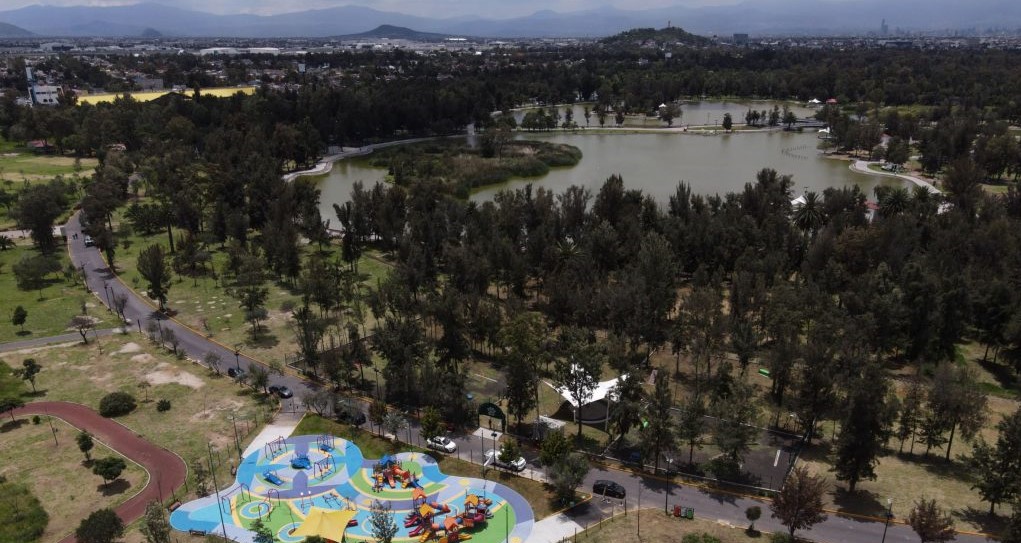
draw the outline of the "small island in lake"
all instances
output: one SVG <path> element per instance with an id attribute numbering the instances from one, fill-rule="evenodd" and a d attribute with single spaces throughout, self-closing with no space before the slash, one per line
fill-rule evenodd
<path id="1" fill-rule="evenodd" d="M 581 150 L 571 145 L 543 141 L 525 140 L 511 140 L 504 136 L 487 133 L 479 137 L 478 147 L 473 147 L 462 140 L 437 140 L 376 151 L 368 159 L 370 165 L 387 169 L 394 184 L 404 185 L 412 180 L 431 179 L 441 180 L 457 196 L 467 197 L 472 189 L 505 182 L 513 178 L 539 177 L 548 173 L 553 167 L 570 167 L 578 164 L 582 157 Z"/>

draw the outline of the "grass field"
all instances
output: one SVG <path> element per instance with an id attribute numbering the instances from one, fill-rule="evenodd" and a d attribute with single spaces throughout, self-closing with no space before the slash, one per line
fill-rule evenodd
<path id="1" fill-rule="evenodd" d="M 671 542 L 681 542 L 686 534 L 707 534 L 717 539 L 722 543 L 760 543 L 769 540 L 769 534 L 758 532 L 750 534 L 744 529 L 748 526 L 734 526 L 699 518 L 684 520 L 666 516 L 660 509 L 643 510 L 640 517 L 631 510 L 627 516 L 618 515 L 569 539 L 570 542 L 601 543 L 618 543 L 626 541 Z M 641 537 L 638 536 L 639 518 Z"/>
<path id="2" fill-rule="evenodd" d="M 0 189 L 15 194 L 34 183 L 47 182 L 58 176 L 64 176 L 66 180 L 73 180 L 76 175 L 81 178 L 89 177 L 98 163 L 96 159 L 49 155 L 39 155 L 29 152 L 25 152 L 15 143 L 0 139 Z M 7 208 L 0 206 L 0 231 L 14 229 L 16 225 Z"/>
<path id="3" fill-rule="evenodd" d="M 189 465 L 196 460 L 208 461 L 208 444 L 212 444 L 218 482 L 227 481 L 231 464 L 237 463 L 232 415 L 236 418 L 242 449 L 275 409 L 272 401 L 253 394 L 250 389 L 237 387 L 229 379 L 212 375 L 206 368 L 159 351 L 136 336 L 113 336 L 88 346 L 69 344 L 24 350 L 0 354 L 0 361 L 11 367 L 20 367 L 23 358 L 33 357 L 44 367 L 37 377 L 37 385 L 42 399 L 76 401 L 95 408 L 105 393 L 121 390 L 131 393 L 140 401 L 135 412 L 117 419 L 143 437 L 180 455 Z M 194 473 L 190 471 L 187 495 L 182 488 L 175 493 L 181 500 L 194 498 Z M 169 399 L 172 405 L 170 412 L 156 412 L 156 399 Z M 4 436 L 3 443 L 21 442 Z M 150 386 L 144 389 L 138 386 L 144 380 Z"/>
<path id="4" fill-rule="evenodd" d="M 89 316 L 95 318 L 97 327 L 110 326 L 112 321 L 108 313 L 94 296 L 85 292 L 80 283 L 74 284 L 65 279 L 60 272 L 51 275 L 47 286 L 40 291 L 25 291 L 19 289 L 12 268 L 21 258 L 37 254 L 36 250 L 30 247 L 23 241 L 21 246 L 0 252 L 0 301 L 0 343 L 75 332 L 67 326 L 73 316 L 81 314 L 82 303 L 86 304 Z M 23 332 L 11 323 L 11 313 L 19 304 L 29 312 Z M 63 269 L 70 262 L 63 247 L 58 247 L 54 253 Z"/>
<path id="5" fill-rule="evenodd" d="M 96 509 L 115 506 L 138 492 L 146 483 L 147 475 L 141 467 L 129 461 L 122 477 L 107 485 L 84 464 L 84 457 L 73 440 L 79 431 L 58 419 L 53 419 L 53 428 L 56 432 L 57 445 L 46 421 L 37 425 L 30 423 L 27 417 L 23 417 L 11 424 L 9 417 L 0 428 L 0 473 L 10 481 L 25 484 L 40 501 L 50 520 L 40 542 L 55 542 L 78 526 L 80 520 Z M 116 456 L 115 452 L 98 442 L 92 452 L 93 459 Z"/>

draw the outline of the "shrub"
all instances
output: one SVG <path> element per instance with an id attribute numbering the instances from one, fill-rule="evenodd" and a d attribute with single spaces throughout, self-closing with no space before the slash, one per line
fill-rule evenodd
<path id="1" fill-rule="evenodd" d="M 136 407 L 136 399 L 131 395 L 124 392 L 113 392 L 103 397 L 100 402 L 99 411 L 102 416 L 107 417 L 113 417 L 125 415 L 133 411 Z"/>
<path id="2" fill-rule="evenodd" d="M 39 425 L 41 421 L 41 417 L 38 415 L 33 415 L 31 419 L 33 425 Z"/>
<path id="3" fill-rule="evenodd" d="M 164 399 L 160 399 L 157 403 L 156 408 L 158 412 L 165 412 L 171 410 L 171 404 L 170 400 Z"/>

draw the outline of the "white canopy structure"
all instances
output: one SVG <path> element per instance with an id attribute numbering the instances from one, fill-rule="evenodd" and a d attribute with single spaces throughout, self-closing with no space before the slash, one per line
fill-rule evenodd
<path id="1" fill-rule="evenodd" d="M 558 393 L 573 408 L 576 419 L 580 418 L 584 423 L 605 422 L 609 411 L 609 402 L 617 402 L 617 395 L 614 390 L 620 380 L 627 379 L 629 375 L 625 374 L 620 377 L 598 383 L 592 394 L 583 404 L 579 404 L 566 387 L 559 388 L 548 382 L 545 383 Z M 601 404 L 596 406 L 592 404 Z"/>

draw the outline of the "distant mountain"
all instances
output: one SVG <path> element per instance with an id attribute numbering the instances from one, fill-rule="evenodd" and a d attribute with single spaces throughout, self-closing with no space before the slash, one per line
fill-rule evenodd
<path id="1" fill-rule="evenodd" d="M 370 31 L 356 34 L 337 36 L 333 38 L 347 41 L 381 39 L 404 40 L 424 42 L 431 42 L 442 41 L 452 36 L 447 34 L 424 32 L 417 31 L 409 28 L 390 25 L 381 25 Z"/>
<path id="2" fill-rule="evenodd" d="M 693 7 L 677 6 L 650 9 L 624 10 L 607 6 L 572 12 L 540 11 L 527 16 L 505 19 L 476 17 L 428 18 L 352 5 L 263 16 L 247 14 L 214 15 L 155 3 L 100 7 L 36 5 L 0 12 L 0 20 L 42 36 L 138 36 L 150 28 L 166 36 L 316 37 L 355 35 L 383 25 L 414 29 L 418 32 L 464 36 L 499 37 L 606 37 L 633 28 L 676 26 L 699 35 L 726 35 L 739 32 L 755 35 L 786 34 L 843 35 L 877 30 L 884 18 L 891 29 L 937 31 L 1003 29 L 1021 28 L 1021 3 L 1014 0 L 823 0 L 745 0 L 741 3 Z"/>
<path id="3" fill-rule="evenodd" d="M 33 35 L 33 33 L 17 26 L 4 22 L 0 22 L 0 38 L 9 38 L 28 37 Z"/>
<path id="4" fill-rule="evenodd" d="M 611 46 L 626 47 L 639 46 L 651 41 L 659 45 L 682 44 L 696 46 L 704 46 L 714 43 L 711 39 L 693 34 L 677 27 L 669 27 L 664 29 L 644 28 L 633 29 L 599 40 L 602 44 Z"/>
<path id="5" fill-rule="evenodd" d="M 163 36 L 163 34 L 157 30 L 150 27 L 148 27 L 141 32 L 140 37 L 147 38 L 158 38 Z"/>

